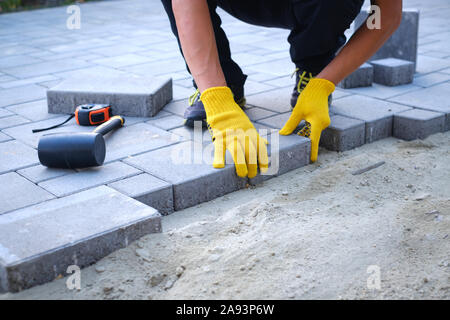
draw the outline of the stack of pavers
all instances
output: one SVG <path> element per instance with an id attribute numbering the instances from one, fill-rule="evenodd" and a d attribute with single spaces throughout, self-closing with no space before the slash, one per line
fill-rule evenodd
<path id="1" fill-rule="evenodd" d="M 237 178 L 232 160 L 228 159 L 225 169 L 214 169 L 211 164 L 213 149 L 208 131 L 194 131 L 182 125 L 186 100 L 179 100 L 168 103 L 172 98 L 172 83 L 170 79 L 150 79 L 113 71 L 83 74 L 61 83 L 47 92 L 48 111 L 54 113 L 71 113 L 76 105 L 84 103 L 111 103 L 114 111 L 126 117 L 126 126 L 106 137 L 107 156 L 103 167 L 78 170 L 61 170 L 45 168 L 39 164 L 36 149 L 39 137 L 46 132 L 32 134 L 31 129 L 52 125 L 65 119 L 65 115 L 9 128 L 2 131 L 10 139 L 0 144 L 0 153 L 4 158 L 0 165 L 0 194 L 4 200 L 0 209 L 0 291 L 17 291 L 67 275 L 67 266 L 85 267 L 146 234 L 161 231 L 161 216 L 207 201 L 307 165 L 310 157 L 310 140 L 296 135 L 279 136 L 277 131 L 289 117 L 291 109 L 287 103 L 292 87 L 248 95 L 247 113 L 258 129 L 266 129 L 265 135 L 270 142 L 270 174 L 258 176 L 252 180 Z M 450 129 L 450 113 L 419 109 L 395 103 L 359 95 L 346 95 L 347 90 L 338 89 L 335 96 L 339 95 L 330 109 L 332 124 L 324 131 L 321 141 L 322 145 L 330 150 L 345 151 L 392 135 L 405 139 L 423 138 L 432 133 Z M 406 10 L 401 27 L 388 42 L 373 58 L 340 84 L 340 88 L 352 88 L 377 84 L 387 86 L 411 82 L 416 60 L 417 44 L 418 11 Z M 70 123 L 51 132 L 91 131 L 91 129 Z M 357 19 L 365 19 L 363 14 Z"/>

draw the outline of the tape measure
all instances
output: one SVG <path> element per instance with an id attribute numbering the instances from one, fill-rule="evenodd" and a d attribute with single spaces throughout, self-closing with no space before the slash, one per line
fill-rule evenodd
<path id="1" fill-rule="evenodd" d="M 112 116 L 111 106 L 104 104 L 85 104 L 77 107 L 74 114 L 77 124 L 84 126 L 98 125 L 109 120 Z"/>
<path id="2" fill-rule="evenodd" d="M 78 125 L 87 126 L 94 126 L 108 121 L 112 116 L 112 110 L 110 105 L 106 104 L 85 104 L 76 107 L 75 112 L 69 116 L 69 118 L 62 122 L 56 125 L 50 127 L 39 129 L 33 129 L 32 133 L 44 131 L 56 128 L 66 123 L 75 117 L 76 121 Z"/>

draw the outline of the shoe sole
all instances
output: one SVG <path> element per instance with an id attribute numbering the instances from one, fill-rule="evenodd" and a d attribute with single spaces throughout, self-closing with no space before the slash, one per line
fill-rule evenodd
<path id="1" fill-rule="evenodd" d="M 202 128 L 207 128 L 207 126 L 206 119 L 198 118 L 188 118 L 190 119 L 185 119 L 184 125 L 188 127 L 194 128 L 195 122 L 197 121 L 201 121 L 202 123 Z M 235 102 L 243 109 L 245 109 L 246 101 L 245 97 Z"/>

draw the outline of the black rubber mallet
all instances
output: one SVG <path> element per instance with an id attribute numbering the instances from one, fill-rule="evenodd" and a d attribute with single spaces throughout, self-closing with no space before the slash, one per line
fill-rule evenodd
<path id="1" fill-rule="evenodd" d="M 123 126 L 125 119 L 120 116 L 113 116 L 106 122 L 97 127 L 93 132 L 73 133 L 60 133 L 46 134 L 40 138 L 38 146 L 38 155 L 40 163 L 45 166 L 55 168 L 83 168 L 103 165 L 106 153 L 105 141 L 103 136 L 110 132 Z"/>

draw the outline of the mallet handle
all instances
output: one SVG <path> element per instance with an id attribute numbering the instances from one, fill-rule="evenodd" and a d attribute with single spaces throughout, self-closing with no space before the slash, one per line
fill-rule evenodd
<path id="1" fill-rule="evenodd" d="M 125 122 L 125 119 L 121 116 L 113 116 L 106 122 L 97 127 L 93 132 L 102 134 L 103 136 L 107 134 L 107 133 L 111 131 L 119 128 L 122 127 Z"/>

